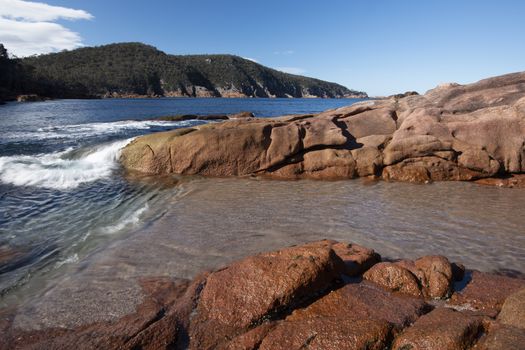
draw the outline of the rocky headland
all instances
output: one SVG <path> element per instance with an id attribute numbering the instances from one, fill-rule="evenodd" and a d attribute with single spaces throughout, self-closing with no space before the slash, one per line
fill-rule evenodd
<path id="1" fill-rule="evenodd" d="M 439 86 L 423 95 L 409 93 L 378 100 L 371 100 L 314 115 L 285 116 L 278 118 L 234 118 L 230 121 L 142 136 L 130 143 L 122 152 L 121 162 L 127 170 L 150 174 L 176 174 L 218 176 L 248 176 L 257 175 L 283 179 L 343 179 L 359 177 L 374 177 L 389 180 L 420 182 L 447 180 L 460 180 L 469 181 L 482 179 L 481 183 L 513 187 L 525 187 L 525 71 L 487 79 L 469 85 L 449 84 Z"/>
<path id="2" fill-rule="evenodd" d="M 144 278 L 141 283 L 147 296 L 134 313 L 110 322 L 100 322 L 75 328 L 60 328 L 26 331 L 13 328 L 9 314 L 4 313 L 0 323 L 2 349 L 183 349 L 423 349 L 521 349 L 525 343 L 525 280 L 469 270 L 441 256 L 425 256 L 415 260 L 384 261 L 374 250 L 354 244 L 323 240 L 247 257 L 218 270 L 201 274 L 192 281 L 184 281 L 168 278 Z"/>
<path id="3" fill-rule="evenodd" d="M 167 54 L 151 46 L 140 43 L 116 43 L 94 47 L 84 47 L 73 50 L 28 57 L 22 59 L 10 58 L 4 47 L 0 43 L 0 100 L 16 100 L 17 95 L 37 94 L 42 97 L 55 98 L 127 98 L 170 97 L 277 98 L 367 98 L 367 93 L 347 88 L 339 84 L 287 73 L 267 67 L 248 59 L 232 55 L 175 55 Z"/>

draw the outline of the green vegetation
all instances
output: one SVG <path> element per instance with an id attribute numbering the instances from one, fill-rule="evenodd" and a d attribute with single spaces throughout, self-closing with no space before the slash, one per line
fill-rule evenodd
<path id="1" fill-rule="evenodd" d="M 16 95 L 32 88 L 32 79 L 29 77 L 31 73 L 28 67 L 22 65 L 18 59 L 10 59 L 7 51 L 4 46 L 0 43 L 0 102 L 4 100 L 14 99 Z"/>
<path id="2" fill-rule="evenodd" d="M 232 55 L 195 55 L 181 56 L 169 55 L 153 47 L 139 43 L 123 43 L 95 47 L 81 48 L 76 50 L 12 60 L 5 55 L 0 68 L 12 72 L 4 76 L 2 69 L 0 85 L 6 92 L 17 93 L 34 93 L 51 98 L 93 98 L 107 96 L 132 96 L 136 95 L 157 96 L 218 96 L 288 97 L 301 97 L 309 95 L 320 97 L 341 97 L 365 93 L 347 89 L 340 85 L 319 80 L 285 73 L 268 68 L 254 62 Z M 10 94 L 4 93 L 4 97 Z"/>

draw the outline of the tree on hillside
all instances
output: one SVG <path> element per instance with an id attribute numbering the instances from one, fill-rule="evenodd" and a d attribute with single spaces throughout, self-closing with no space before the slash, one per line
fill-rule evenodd
<path id="1" fill-rule="evenodd" d="M 18 58 L 11 58 L 8 51 L 3 44 L 0 43 L 0 101 L 5 100 L 14 99 L 19 94 L 25 93 L 27 89 L 33 87 L 32 79 L 30 75 L 30 67 L 24 67 Z"/>
<path id="2" fill-rule="evenodd" d="M 8 52 L 4 45 L 0 43 L 0 101 L 9 98 L 13 87 L 14 72 L 15 68 L 12 61 L 9 58 Z"/>
<path id="3" fill-rule="evenodd" d="M 0 60 L 5 60 L 9 59 L 8 51 L 7 50 L 4 46 L 4 45 L 0 43 Z"/>

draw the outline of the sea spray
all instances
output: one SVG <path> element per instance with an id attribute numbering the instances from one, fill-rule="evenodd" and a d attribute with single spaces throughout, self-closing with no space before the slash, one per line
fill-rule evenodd
<path id="1" fill-rule="evenodd" d="M 125 139 L 107 144 L 99 145 L 85 152 L 78 158 L 73 158 L 69 157 L 75 150 L 71 149 L 61 152 L 27 156 L 14 156 L 0 157 L 0 181 L 17 186 L 32 186 L 64 190 L 75 188 L 84 183 L 91 182 L 110 176 L 112 171 L 116 168 L 118 159 L 121 149 L 129 143 L 133 138 Z"/>
<path id="2" fill-rule="evenodd" d="M 208 121 L 195 120 L 177 121 L 145 120 L 143 121 L 127 120 L 122 121 L 89 123 L 79 124 L 63 125 L 40 127 L 33 131 L 18 131 L 7 133 L 1 137 L 12 142 L 20 140 L 41 140 L 60 139 L 75 140 L 95 137 L 127 134 L 131 132 L 136 132 L 152 130 L 169 130 L 167 129 L 186 127 L 207 123 Z"/>

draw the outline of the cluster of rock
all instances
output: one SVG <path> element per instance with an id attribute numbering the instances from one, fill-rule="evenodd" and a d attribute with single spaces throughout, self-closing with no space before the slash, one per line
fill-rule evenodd
<path id="1" fill-rule="evenodd" d="M 367 101 L 314 115 L 288 116 L 270 119 L 250 118 L 148 135 L 136 139 L 123 150 L 121 160 L 126 169 L 152 174 L 199 174 L 213 176 L 235 176 L 262 175 L 287 179 L 304 178 L 333 179 L 374 176 L 389 180 L 425 182 L 436 180 L 473 180 L 521 173 L 525 172 L 525 73 L 516 73 L 484 80 L 470 85 L 451 84 L 431 90 L 424 95 L 407 94 L 402 97 Z M 525 183 L 521 178 L 515 181 L 519 185 Z"/>
<path id="2" fill-rule="evenodd" d="M 210 87 L 195 85 L 184 86 L 179 89 L 164 91 L 163 96 L 168 97 L 193 97 L 208 98 L 212 97 L 233 98 L 253 98 L 257 97 L 264 98 L 348 98 L 354 98 L 359 99 L 368 98 L 367 94 L 363 92 L 339 93 L 334 94 L 332 91 L 315 88 L 311 89 L 304 87 L 297 90 L 285 92 L 279 91 L 274 91 L 260 83 L 256 83 L 256 87 L 246 87 L 238 88 L 232 85 L 221 87 Z"/>
<path id="3" fill-rule="evenodd" d="M 42 97 L 36 94 L 29 94 L 25 95 L 20 95 L 16 97 L 17 102 L 37 102 L 44 101 L 48 100 L 48 98 Z"/>
<path id="4" fill-rule="evenodd" d="M 241 112 L 239 113 L 227 115 L 223 114 L 209 115 L 202 115 L 186 114 L 169 116 L 165 116 L 154 118 L 155 120 L 172 121 L 200 120 L 215 121 L 228 120 L 245 119 L 256 118 L 251 112 Z"/>
<path id="5" fill-rule="evenodd" d="M 168 278 L 147 279 L 141 282 L 148 296 L 135 312 L 114 322 L 97 323 L 74 329 L 53 329 L 25 332 L 12 329 L 6 317 L 2 317 L 0 347 L 7 349 L 29 348 L 33 349 L 108 348 L 131 349 L 372 349 L 517 349 L 525 345 L 525 280 L 478 272 L 465 271 L 461 265 L 452 264 L 443 256 L 428 256 L 412 261 L 381 262 L 381 257 L 370 248 L 324 240 L 249 257 L 214 272 L 202 274 L 192 282 L 176 284 Z"/>

